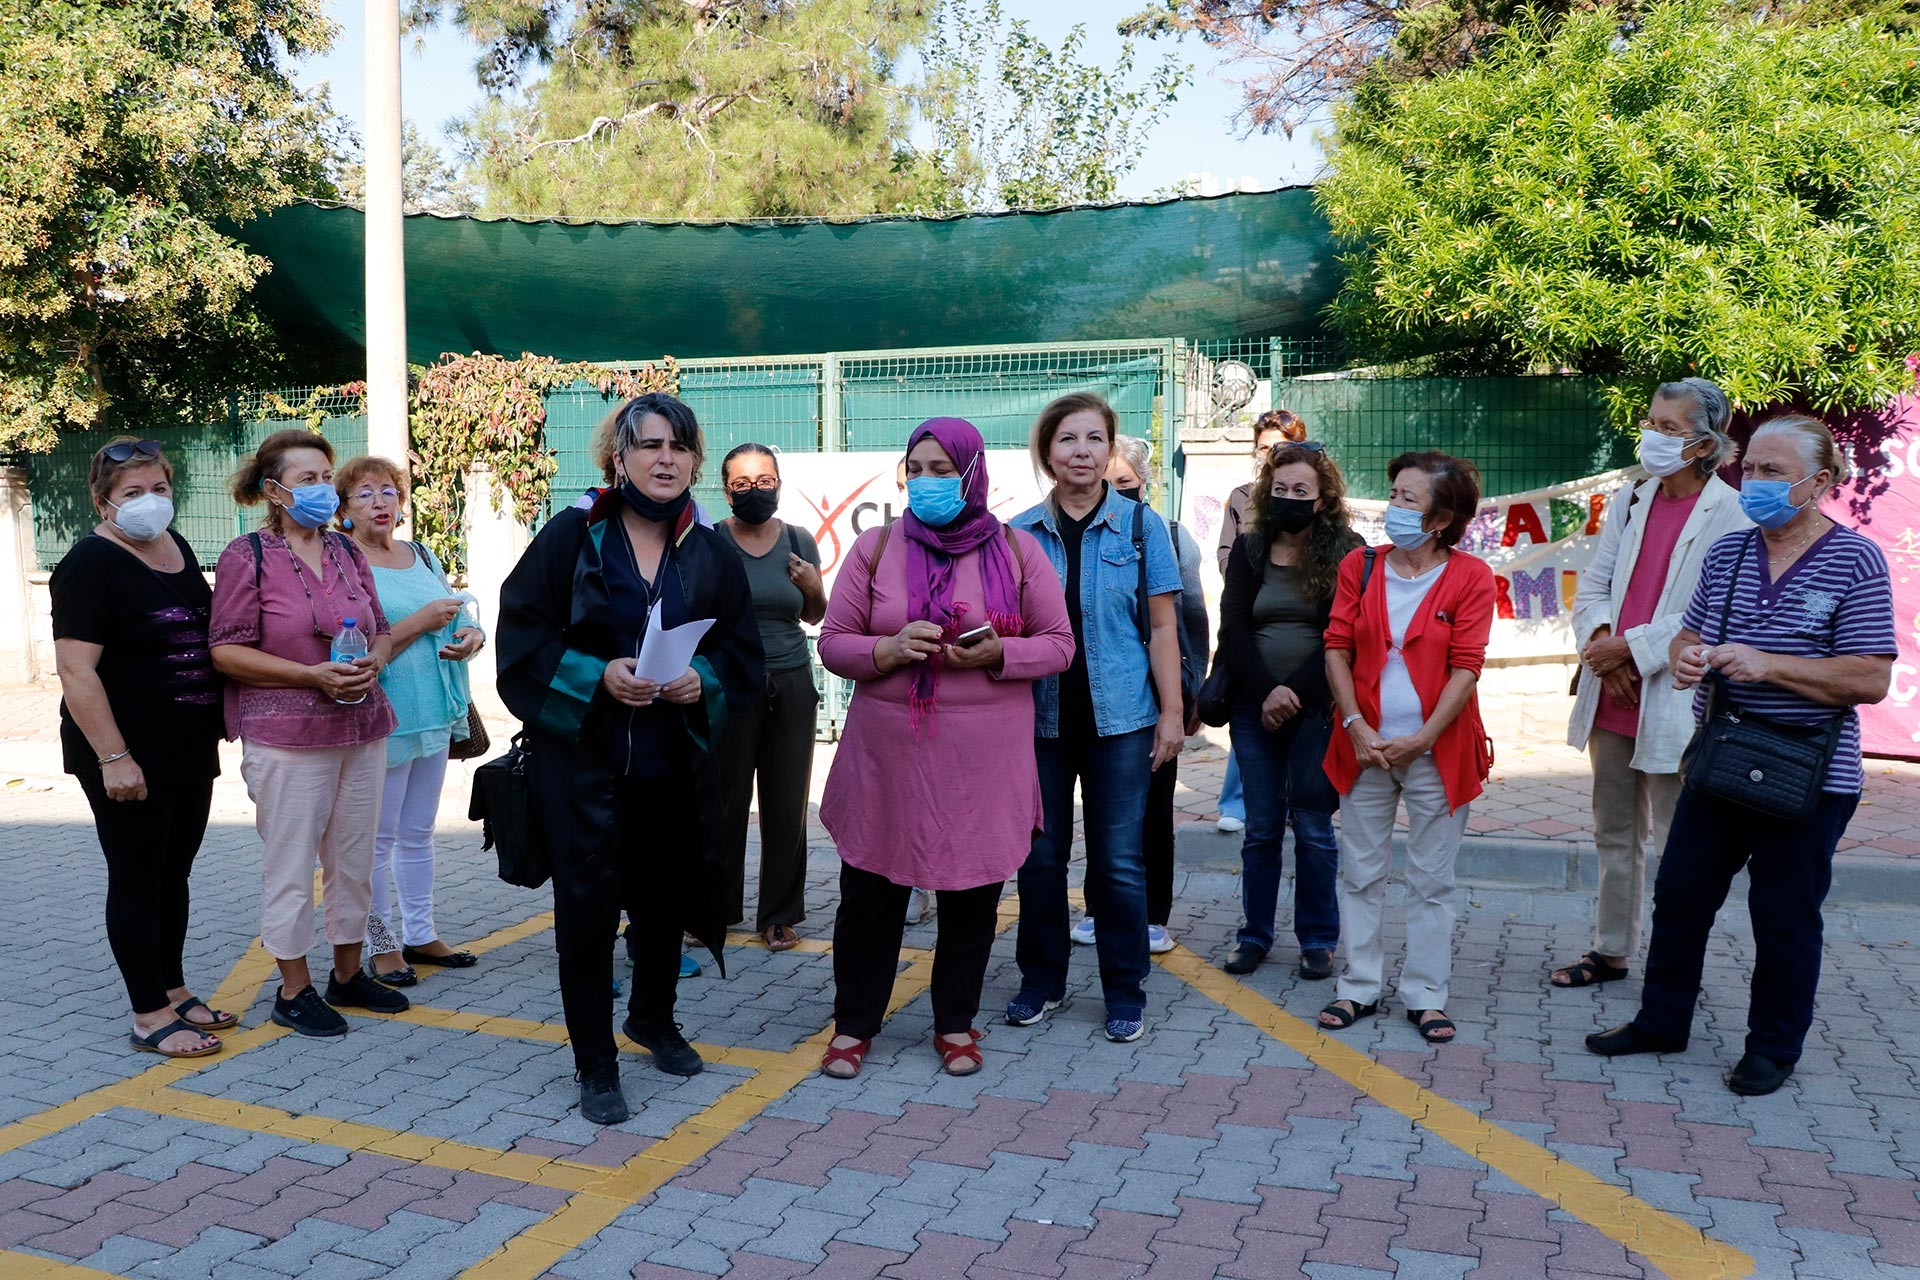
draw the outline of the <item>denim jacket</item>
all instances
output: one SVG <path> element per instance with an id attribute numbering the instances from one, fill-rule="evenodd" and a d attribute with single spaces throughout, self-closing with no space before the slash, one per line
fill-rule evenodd
<path id="1" fill-rule="evenodd" d="M 1132 538 L 1134 502 L 1109 488 L 1104 503 L 1083 537 L 1080 562 L 1081 632 L 1074 637 L 1085 653 L 1097 733 L 1106 738 L 1154 726 L 1160 713 L 1146 646 L 1141 643 L 1138 625 L 1139 559 Z M 1167 526 L 1159 515 L 1148 508 L 1143 524 L 1149 596 L 1178 593 L 1183 585 Z M 1009 521 L 1038 539 L 1063 583 L 1067 580 L 1066 550 L 1050 500 L 1045 500 Z M 1059 675 L 1034 682 L 1037 737 L 1050 739 L 1059 737 Z"/>

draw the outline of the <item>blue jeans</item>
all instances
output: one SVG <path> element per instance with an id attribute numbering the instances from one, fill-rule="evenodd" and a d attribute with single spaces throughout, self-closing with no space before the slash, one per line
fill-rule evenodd
<path id="1" fill-rule="evenodd" d="M 1247 815 L 1247 808 L 1243 794 L 1241 774 L 1237 755 L 1230 750 L 1218 802 L 1218 811 L 1221 817 L 1231 817 L 1245 822 Z"/>
<path id="2" fill-rule="evenodd" d="M 1295 846 L 1293 924 L 1300 949 L 1335 949 L 1341 933 L 1337 892 L 1338 852 L 1330 814 L 1290 808 L 1288 763 L 1298 719 L 1274 733 L 1263 729 L 1258 706 L 1235 707 L 1230 726 L 1234 757 L 1245 771 L 1247 822 L 1242 846 L 1244 921 L 1236 941 L 1269 950 L 1273 947 L 1284 834 L 1290 812 Z"/>
<path id="3" fill-rule="evenodd" d="M 1149 967 L 1143 838 L 1154 729 L 1148 728 L 1119 735 L 1082 740 L 1036 739 L 1035 746 L 1044 813 L 1044 830 L 1034 837 L 1028 859 L 1018 872 L 1019 912 L 1016 953 L 1024 993 L 1059 1001 L 1065 995 L 1070 949 L 1066 865 L 1073 837 L 1073 796 L 1076 777 L 1083 791 L 1087 862 L 1085 889 L 1087 913 L 1097 919 L 1096 946 L 1108 1018 L 1139 1019 L 1145 1007 L 1144 983 Z"/>

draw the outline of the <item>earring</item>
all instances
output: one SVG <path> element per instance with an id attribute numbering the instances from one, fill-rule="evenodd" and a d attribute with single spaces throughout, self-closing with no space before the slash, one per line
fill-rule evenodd
<path id="1" fill-rule="evenodd" d="M 350 517 L 344 517 L 341 522 L 343 529 L 350 531 L 353 527 L 353 522 Z"/>

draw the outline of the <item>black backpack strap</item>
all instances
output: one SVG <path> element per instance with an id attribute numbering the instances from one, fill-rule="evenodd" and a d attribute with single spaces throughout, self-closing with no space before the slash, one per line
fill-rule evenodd
<path id="1" fill-rule="evenodd" d="M 795 556 L 801 556 L 801 551 L 796 530 L 789 522 L 785 527 L 790 553 Z"/>
<path id="2" fill-rule="evenodd" d="M 1146 509 L 1144 503 L 1137 503 L 1133 518 L 1131 538 L 1136 554 L 1138 569 L 1136 599 L 1137 626 L 1143 645 L 1150 644 L 1151 628 L 1146 560 L 1146 545 L 1144 520 Z"/>
<path id="3" fill-rule="evenodd" d="M 1376 548 L 1372 546 L 1364 547 L 1363 560 L 1363 571 L 1359 594 L 1363 600 L 1373 572 L 1378 552 Z"/>
<path id="4" fill-rule="evenodd" d="M 257 592 L 261 584 L 262 578 L 264 553 L 260 532 L 249 532 L 247 536 L 254 555 L 255 565 L 254 584 Z"/>

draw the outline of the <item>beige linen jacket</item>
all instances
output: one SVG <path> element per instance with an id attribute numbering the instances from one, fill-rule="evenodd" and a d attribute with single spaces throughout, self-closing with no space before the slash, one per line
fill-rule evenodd
<path id="1" fill-rule="evenodd" d="M 1642 679 L 1638 731 L 1631 768 L 1647 773 L 1676 773 L 1695 727 L 1691 691 L 1674 690 L 1668 671 L 1668 650 L 1695 590 L 1708 549 L 1723 535 L 1752 527 L 1740 507 L 1737 492 L 1716 475 L 1709 478 L 1676 542 L 1653 619 L 1624 633 Z M 1593 559 L 1581 576 L 1574 600 L 1572 628 L 1576 646 L 1582 650 L 1601 626 L 1615 627 L 1641 550 L 1647 514 L 1660 483 L 1656 477 L 1622 487 L 1609 503 Z M 1584 751 L 1594 725 L 1602 690 L 1600 679 L 1582 665 L 1568 733 L 1568 744 Z"/>

